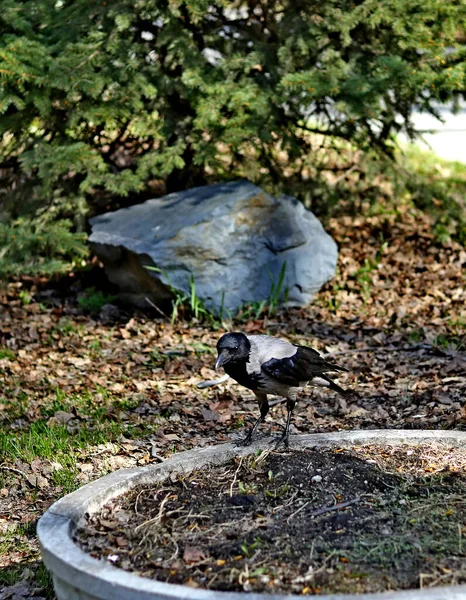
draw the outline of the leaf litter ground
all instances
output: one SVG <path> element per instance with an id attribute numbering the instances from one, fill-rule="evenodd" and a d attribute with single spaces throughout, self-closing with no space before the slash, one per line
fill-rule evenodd
<path id="1" fill-rule="evenodd" d="M 284 310 L 270 316 L 252 309 L 230 324 L 187 322 L 171 323 L 156 314 L 131 313 L 113 306 L 103 308 L 100 314 L 85 314 L 77 303 L 86 285 L 97 285 L 104 278 L 100 269 L 54 281 L 38 278 L 13 281 L 0 291 L 0 589 L 18 586 L 22 597 L 54 596 L 40 562 L 34 523 L 53 501 L 83 484 L 116 469 L 157 462 L 178 451 L 242 437 L 257 415 L 257 406 L 251 394 L 230 381 L 218 387 L 199 390 L 195 384 L 218 376 L 213 370 L 215 342 L 227 327 L 254 333 L 268 333 L 313 346 L 329 358 L 351 369 L 339 378 L 340 384 L 356 392 L 349 401 L 323 389 L 304 389 L 294 415 L 292 432 L 308 433 L 360 428 L 466 428 L 466 363 L 465 352 L 466 298 L 466 250 L 454 242 L 441 244 L 432 237 L 429 218 L 400 206 L 398 211 L 364 218 L 341 217 L 330 220 L 328 229 L 340 246 L 338 273 L 308 308 Z M 275 406 L 261 432 L 279 433 L 287 413 L 282 403 Z"/>
<path id="2" fill-rule="evenodd" d="M 429 585 L 466 583 L 466 501 L 464 495 L 466 480 L 466 456 L 462 451 L 434 450 L 431 446 L 386 448 L 370 446 L 348 451 L 272 451 L 170 479 L 156 486 L 138 488 L 106 505 L 102 510 L 86 519 L 76 533 L 77 543 L 86 551 L 128 571 L 167 582 L 224 591 L 250 591 L 288 594 L 357 593 L 424 587 Z"/>

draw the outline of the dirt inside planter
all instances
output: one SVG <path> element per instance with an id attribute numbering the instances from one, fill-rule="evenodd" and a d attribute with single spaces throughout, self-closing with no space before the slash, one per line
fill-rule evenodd
<path id="1" fill-rule="evenodd" d="M 108 503 L 99 513 L 89 516 L 75 533 L 75 541 L 87 552 L 126 570 L 162 581 L 218 590 L 305 594 L 374 592 L 466 583 L 466 454 L 465 450 L 437 449 L 426 445 L 421 447 L 383 448 L 372 446 L 343 450 L 270 451 L 180 476 L 174 476 L 156 486 L 138 488 Z"/>

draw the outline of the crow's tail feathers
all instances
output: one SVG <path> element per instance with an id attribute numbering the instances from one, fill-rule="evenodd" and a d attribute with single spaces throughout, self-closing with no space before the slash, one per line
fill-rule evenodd
<path id="1" fill-rule="evenodd" d="M 328 383 L 328 387 L 334 391 L 335 391 L 344 396 L 350 396 L 355 394 L 352 390 L 346 390 L 342 388 L 337 384 L 330 378 L 324 374 L 320 374 L 319 377 L 323 379 Z"/>
<path id="2" fill-rule="evenodd" d="M 348 372 L 349 370 L 345 367 L 343 367 L 327 361 L 315 350 L 311 348 L 303 346 L 297 346 L 298 348 L 297 354 L 296 356 L 298 360 L 303 360 L 303 362 L 307 363 L 312 370 L 312 372 L 323 371 L 337 371 Z"/>

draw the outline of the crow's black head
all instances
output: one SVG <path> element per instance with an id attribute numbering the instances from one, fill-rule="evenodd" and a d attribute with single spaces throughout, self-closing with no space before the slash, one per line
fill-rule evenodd
<path id="1" fill-rule="evenodd" d="M 251 346 L 247 336 L 242 333 L 236 332 L 224 334 L 220 339 L 217 344 L 218 357 L 214 367 L 217 369 L 221 366 L 228 363 L 236 363 L 248 360 Z"/>

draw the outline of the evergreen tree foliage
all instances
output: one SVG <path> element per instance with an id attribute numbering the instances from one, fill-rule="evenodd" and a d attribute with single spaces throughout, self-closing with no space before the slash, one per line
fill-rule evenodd
<path id="1" fill-rule="evenodd" d="M 63 219 L 55 221 L 44 222 L 37 218 L 33 220 L 22 218 L 9 223 L 0 223 L 0 278 L 15 275 L 35 275 L 39 273 L 51 275 L 67 271 L 77 260 L 85 258 L 88 253 L 85 243 L 85 235 L 70 232 L 71 222 Z"/>
<path id="2" fill-rule="evenodd" d="M 154 188 L 173 191 L 209 181 L 246 175 L 254 181 L 286 189 L 287 170 L 279 156 L 286 156 L 286 164 L 298 164 L 305 157 L 311 161 L 316 139 L 329 141 L 334 147 L 347 142 L 354 148 L 392 153 L 392 135 L 402 130 L 413 133 L 410 117 L 414 105 L 435 114 L 434 103 L 457 99 L 466 89 L 465 48 L 457 40 L 466 23 L 466 0 L 244 0 L 3 0 L 0 18 L 0 180 L 3 210 L 15 216 L 49 207 L 55 214 L 75 219 L 78 229 L 89 202 L 95 211 L 112 206 L 111 199 L 130 196 L 132 200 L 154 195 Z"/>

